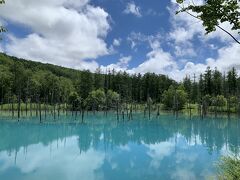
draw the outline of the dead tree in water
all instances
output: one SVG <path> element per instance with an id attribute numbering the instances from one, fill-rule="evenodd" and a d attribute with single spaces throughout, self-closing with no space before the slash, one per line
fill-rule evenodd
<path id="1" fill-rule="evenodd" d="M 80 105 L 82 118 L 82 123 L 84 123 L 84 117 L 86 106 L 83 99 L 78 99 L 80 100 L 76 103 Z"/>
<path id="2" fill-rule="evenodd" d="M 30 99 L 30 115 L 32 118 L 32 96 Z"/>
<path id="3" fill-rule="evenodd" d="M 198 107 L 199 115 L 201 118 L 202 120 L 203 118 L 203 106 L 202 102 L 200 103 L 199 103 Z"/>
<path id="4" fill-rule="evenodd" d="M 85 112 L 83 108 L 81 112 L 82 114 L 82 123 L 84 123 L 84 114 Z"/>
<path id="5" fill-rule="evenodd" d="M 44 97 L 44 114 L 46 120 L 47 112 L 47 107 L 48 95 Z"/>
<path id="6" fill-rule="evenodd" d="M 119 122 L 119 102 L 117 100 L 117 108 L 116 106 L 117 110 L 117 119 Z"/>
<path id="7" fill-rule="evenodd" d="M 28 114 L 28 103 L 29 89 L 29 78 L 28 76 L 27 83 L 26 91 L 25 104 L 25 111 L 27 117 Z"/>
<path id="8" fill-rule="evenodd" d="M 144 106 L 144 118 L 146 118 L 146 116 L 147 106 Z"/>
<path id="9" fill-rule="evenodd" d="M 58 114 L 58 119 L 60 115 L 60 102 L 58 100 L 58 108 L 57 106 L 58 110 L 57 108 Z"/>
<path id="10" fill-rule="evenodd" d="M 237 90 L 237 94 L 238 94 L 237 98 L 236 107 L 236 112 L 240 118 L 240 97 L 239 90 Z"/>
<path id="11" fill-rule="evenodd" d="M 157 117 L 161 116 L 160 115 L 160 105 L 157 105 Z"/>
<path id="12" fill-rule="evenodd" d="M 192 110 L 191 112 L 192 108 L 190 102 L 188 102 L 189 115 L 190 119 L 192 118 Z"/>
<path id="13" fill-rule="evenodd" d="M 122 119 L 124 122 L 125 116 L 124 111 L 124 107 L 122 107 L 121 111 L 122 109 Z"/>
<path id="14" fill-rule="evenodd" d="M 11 100 L 11 106 L 12 114 L 12 118 L 14 118 L 14 97 L 12 97 Z"/>
<path id="15" fill-rule="evenodd" d="M 131 103 L 129 115 L 129 119 L 132 120 L 133 118 L 133 114 L 132 116 L 133 107 Z"/>
<path id="16" fill-rule="evenodd" d="M 230 96 L 228 94 L 227 101 L 227 113 L 229 119 L 230 117 Z"/>
<path id="17" fill-rule="evenodd" d="M 151 118 L 151 107 L 152 101 L 151 97 L 148 97 L 148 102 L 147 100 L 148 105 L 147 103 L 148 107 L 148 117 L 150 121 Z"/>
<path id="18" fill-rule="evenodd" d="M 20 116 L 21 102 L 21 92 L 19 89 L 18 96 L 18 109 L 17 107 L 18 115 L 18 122 L 20 118 Z"/>
<path id="19" fill-rule="evenodd" d="M 42 123 L 42 119 L 41 108 L 41 102 L 39 96 L 38 99 L 38 103 L 39 117 L 40 123 Z"/>
<path id="20" fill-rule="evenodd" d="M 1 86 L 1 111 L 3 111 L 3 100 L 4 98 L 3 95 L 4 97 L 3 92 L 3 87 L 4 87 L 3 83 L 3 79 L 2 77 Z"/>
<path id="21" fill-rule="evenodd" d="M 178 116 L 178 112 L 179 106 L 178 108 L 179 104 L 177 95 L 177 91 L 176 88 L 174 92 L 173 103 L 173 111 L 176 118 L 177 120 Z"/>

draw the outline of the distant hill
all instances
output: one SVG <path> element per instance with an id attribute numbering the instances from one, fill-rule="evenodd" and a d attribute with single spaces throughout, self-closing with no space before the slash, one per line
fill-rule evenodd
<path id="1" fill-rule="evenodd" d="M 155 102 L 160 102 L 161 98 L 163 92 L 168 89 L 171 84 L 176 84 L 176 82 L 164 75 L 160 75 L 152 73 L 147 73 L 143 75 L 139 74 L 129 74 L 125 72 L 117 72 L 112 70 L 105 74 L 98 70 L 94 73 L 88 71 L 84 71 L 72 69 L 55 65 L 32 61 L 19 58 L 0 53 L 0 89 L 2 89 L 2 93 L 0 95 L 0 101 L 8 101 L 9 97 L 13 95 L 17 96 L 21 95 L 22 101 L 26 101 L 30 96 L 39 96 L 38 98 L 42 99 L 49 98 L 51 95 L 52 100 L 55 98 L 62 102 L 69 98 L 70 94 L 74 92 L 78 94 L 82 99 L 86 99 L 91 91 L 98 89 L 101 89 L 105 91 L 112 90 L 118 93 L 123 101 L 146 102 L 149 96 Z M 37 101 L 35 97 L 35 101 Z"/>

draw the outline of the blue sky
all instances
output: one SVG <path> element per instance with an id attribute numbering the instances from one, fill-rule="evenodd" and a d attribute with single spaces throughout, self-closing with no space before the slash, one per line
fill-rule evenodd
<path id="1" fill-rule="evenodd" d="M 0 11 L 0 22 L 6 26 L 9 31 L 4 35 L 0 50 L 11 55 L 28 59 L 60 65 L 77 69 L 89 69 L 92 71 L 100 67 L 103 71 L 114 68 L 118 71 L 126 71 L 130 73 L 141 73 L 152 72 L 160 74 L 165 74 L 179 81 L 186 75 L 193 77 L 193 74 L 199 74 L 205 70 L 207 66 L 214 68 L 216 67 L 223 72 L 234 66 L 239 72 L 240 68 L 240 62 L 238 57 L 240 54 L 240 46 L 235 43 L 227 34 L 219 30 L 206 36 L 204 29 L 199 21 L 186 14 L 175 15 L 177 8 L 175 0 L 166 0 L 162 1 L 152 0 L 66 0 L 43 0 L 38 2 L 34 0 L 7 0 L 5 5 L 1 6 Z M 226 23 L 220 25 L 226 29 L 230 29 L 230 25 Z M 237 32 L 231 31 L 233 35 L 239 38 Z M 201 1 L 195 1 L 201 3 Z"/>

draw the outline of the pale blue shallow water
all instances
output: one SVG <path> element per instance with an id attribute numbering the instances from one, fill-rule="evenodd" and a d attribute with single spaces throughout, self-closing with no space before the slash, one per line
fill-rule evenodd
<path id="1" fill-rule="evenodd" d="M 221 155 L 232 154 L 239 154 L 240 142 L 240 121 L 236 119 L 229 120 L 221 118 L 216 119 L 210 118 L 202 120 L 198 118 L 194 118 L 190 120 L 186 117 L 180 117 L 176 120 L 172 115 L 164 115 L 158 118 L 145 119 L 140 115 L 135 115 L 133 121 L 117 121 L 114 115 L 108 115 L 108 117 L 99 114 L 86 117 L 84 125 L 79 122 L 82 120 L 75 120 L 71 116 L 63 117 L 55 121 L 48 118 L 41 125 L 37 118 L 29 119 L 23 119 L 18 122 L 5 118 L 0 118 L 0 180 L 100 180 L 104 179 L 109 180 L 129 180 L 180 179 L 205 179 L 214 178 L 216 173 L 215 163 Z"/>

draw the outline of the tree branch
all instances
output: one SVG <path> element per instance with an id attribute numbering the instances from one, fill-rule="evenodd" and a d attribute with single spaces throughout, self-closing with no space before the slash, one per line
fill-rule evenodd
<path id="1" fill-rule="evenodd" d="M 240 44 L 240 41 L 239 41 L 229 32 L 220 26 L 218 25 L 216 25 L 217 27 L 229 35 L 233 40 L 239 44 Z M 194 15 L 188 11 L 186 10 L 182 11 L 185 12 L 191 16 L 202 21 L 202 19 Z M 183 9 L 179 4 L 177 5 L 182 9 Z"/>

